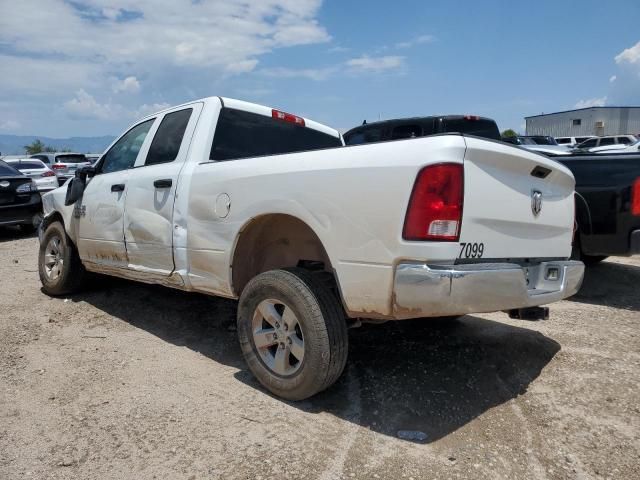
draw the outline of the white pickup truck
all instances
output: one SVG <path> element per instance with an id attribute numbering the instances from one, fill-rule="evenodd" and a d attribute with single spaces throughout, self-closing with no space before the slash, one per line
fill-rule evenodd
<path id="1" fill-rule="evenodd" d="M 241 348 L 250 369 L 268 390 L 287 399 L 304 399 L 330 386 L 340 375 L 347 360 L 349 319 L 392 320 L 508 310 L 547 304 L 575 294 L 581 285 L 584 264 L 570 260 L 574 220 L 574 178 L 567 168 L 543 156 L 495 141 L 454 134 L 346 147 L 337 131 L 302 117 L 228 98 L 210 97 L 159 112 L 136 123 L 111 145 L 95 167 L 82 168 L 71 182 L 43 197 L 45 217 L 40 230 L 39 272 L 45 293 L 63 295 L 80 288 L 87 270 L 170 287 L 239 299 L 237 322 Z"/>

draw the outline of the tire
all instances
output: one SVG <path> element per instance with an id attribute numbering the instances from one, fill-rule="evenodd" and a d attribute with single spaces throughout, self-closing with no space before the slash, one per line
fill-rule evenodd
<path id="1" fill-rule="evenodd" d="M 277 396 L 294 401 L 306 399 L 329 387 L 338 379 L 345 367 L 348 351 L 347 325 L 341 304 L 322 276 L 300 268 L 267 271 L 253 278 L 243 290 L 239 303 L 237 321 L 237 330 L 241 348 L 249 369 L 263 386 Z"/>
<path id="2" fill-rule="evenodd" d="M 586 265 L 588 266 L 597 264 L 609 257 L 607 256 L 596 256 L 581 254 L 580 260 Z"/>
<path id="3" fill-rule="evenodd" d="M 39 275 L 43 287 L 43 291 L 49 295 L 58 296 L 73 293 L 79 290 L 85 278 L 86 272 L 81 262 L 75 247 L 67 235 L 62 224 L 56 221 L 50 224 L 46 229 L 39 249 L 38 264 Z"/>

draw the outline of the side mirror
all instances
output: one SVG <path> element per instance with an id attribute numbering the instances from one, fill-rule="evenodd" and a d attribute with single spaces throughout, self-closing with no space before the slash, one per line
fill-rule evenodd
<path id="1" fill-rule="evenodd" d="M 86 174 L 83 176 L 77 172 L 75 177 L 68 183 L 65 201 L 66 206 L 72 205 L 78 201 L 82 196 L 84 192 L 86 185 Z"/>
<path id="2" fill-rule="evenodd" d="M 90 165 L 86 165 L 86 166 L 81 167 L 76 170 L 75 175 L 76 178 L 81 178 L 86 182 L 87 177 L 91 177 L 95 175 L 96 173 L 96 169 L 94 166 Z"/>

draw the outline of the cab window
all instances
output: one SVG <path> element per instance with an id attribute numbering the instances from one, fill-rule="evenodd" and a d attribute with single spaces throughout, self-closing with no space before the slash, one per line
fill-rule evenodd
<path id="1" fill-rule="evenodd" d="M 155 119 L 151 119 L 135 126 L 122 137 L 117 142 L 102 158 L 98 173 L 111 173 L 128 169 L 133 167 L 138 154 L 147 135 Z"/>

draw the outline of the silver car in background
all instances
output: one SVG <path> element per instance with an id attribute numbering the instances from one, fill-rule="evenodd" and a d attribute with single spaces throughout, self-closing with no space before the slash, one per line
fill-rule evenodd
<path id="1" fill-rule="evenodd" d="M 63 152 L 57 153 L 40 153 L 29 156 L 31 157 L 42 161 L 56 173 L 60 186 L 69 179 L 74 177 L 77 169 L 90 163 L 84 154 Z"/>
<path id="2" fill-rule="evenodd" d="M 19 159 L 6 159 L 6 163 L 10 165 L 25 175 L 31 178 L 35 183 L 39 192 L 45 192 L 53 190 L 59 186 L 57 177 L 54 171 L 46 165 L 41 160 L 32 158 L 23 158 Z"/>

